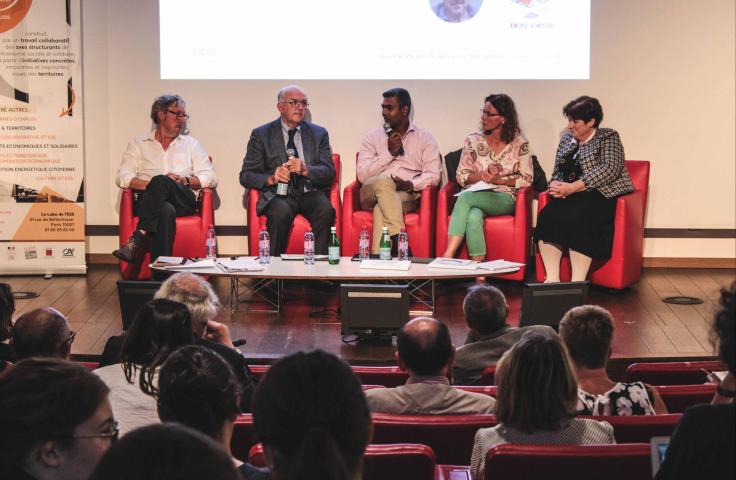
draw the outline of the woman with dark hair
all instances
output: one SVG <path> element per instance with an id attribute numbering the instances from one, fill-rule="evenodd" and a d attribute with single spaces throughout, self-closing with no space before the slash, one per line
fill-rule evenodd
<path id="1" fill-rule="evenodd" d="M 582 415 L 609 416 L 651 415 L 668 413 L 666 405 L 655 388 L 642 382 L 633 382 L 629 383 L 615 382 L 609 378 L 607 371 L 607 363 L 611 353 L 611 346 L 614 329 L 614 323 L 611 314 L 604 308 L 594 305 L 583 305 L 571 309 L 565 313 L 559 325 L 559 333 L 567 348 L 574 364 L 579 384 L 577 413 Z"/>
<path id="2" fill-rule="evenodd" d="M 450 258 L 454 256 L 465 238 L 469 254 L 472 259 L 481 261 L 485 259 L 486 251 L 484 228 L 484 216 L 508 215 L 514 211 L 517 190 L 532 184 L 533 178 L 533 167 L 529 149 L 529 143 L 520 131 L 518 117 L 513 100 L 506 94 L 492 94 L 485 98 L 480 121 L 481 131 L 472 133 L 466 137 L 457 171 L 457 180 L 461 187 L 465 188 L 482 181 L 490 185 L 489 189 L 480 191 L 464 191 L 457 198 L 449 224 L 447 248 L 441 257 Z"/>
<path id="3" fill-rule="evenodd" d="M 11 338 L 12 332 L 12 316 L 15 310 L 15 304 L 10 285 L 4 283 L 0 283 L 0 371 L 2 371 L 7 362 L 15 362 L 15 354 L 12 346 L 5 342 Z"/>
<path id="4" fill-rule="evenodd" d="M 159 371 L 157 403 L 159 416 L 162 422 L 178 422 L 207 435 L 229 451 L 234 424 L 239 413 L 239 399 L 241 388 L 231 368 L 223 358 L 213 351 L 201 346 L 190 345 L 180 348 L 164 362 Z M 269 479 L 268 474 L 248 464 L 233 458 L 234 463 L 246 480 Z"/>
<path id="5" fill-rule="evenodd" d="M 39 480 L 86 480 L 105 451 L 118 436 L 117 424 L 113 417 L 107 386 L 86 368 L 65 360 L 48 358 L 31 358 L 20 362 L 0 374 L 0 478 L 10 480 L 34 479 Z"/>
<path id="6" fill-rule="evenodd" d="M 563 249 L 568 248 L 572 267 L 572 281 L 585 281 L 592 259 L 604 259 L 610 257 L 612 248 L 616 200 L 618 196 L 632 192 L 634 188 L 624 163 L 624 149 L 616 130 L 599 127 L 603 117 L 602 107 L 597 99 L 589 96 L 580 96 L 563 107 L 563 114 L 568 120 L 568 131 L 561 138 L 556 155 L 556 159 L 548 191 L 553 200 L 543 208 L 538 217 L 534 240 L 538 244 L 546 274 L 546 282 L 560 282 L 559 270 Z"/>
<path id="7" fill-rule="evenodd" d="M 121 433 L 125 433 L 137 427 L 158 422 L 156 401 L 158 368 L 177 347 L 194 344 L 190 315 L 186 306 L 178 302 L 164 299 L 155 299 L 144 305 L 133 322 L 124 340 L 121 351 L 121 363 L 105 366 L 94 371 L 111 389 L 110 400 L 119 420 Z"/>
<path id="8" fill-rule="evenodd" d="M 495 381 L 498 388 L 497 393 L 496 414 L 499 424 L 494 427 L 481 429 L 476 433 L 471 462 L 472 479 L 479 480 L 484 479 L 485 457 L 489 449 L 499 444 L 549 444 L 582 445 L 615 443 L 613 429 L 610 424 L 589 419 L 574 418 L 578 385 L 565 347 L 557 334 L 542 334 L 530 332 L 502 356 L 497 366 Z"/>
<path id="9" fill-rule="evenodd" d="M 101 460 L 89 480 L 201 480 L 205 479 L 226 480 L 242 480 L 228 454 L 213 440 L 203 434 L 182 425 L 170 423 L 161 425 L 151 425 L 137 429 L 124 436 L 110 448 Z"/>
<path id="10" fill-rule="evenodd" d="M 716 393 L 710 405 L 697 405 L 686 409 L 673 435 L 660 469 L 655 476 L 655 480 L 689 480 L 694 478 L 723 479 L 734 478 L 736 474 L 736 458 L 734 454 L 736 447 L 736 406 L 733 401 L 736 396 L 736 282 L 730 288 L 721 290 L 720 310 L 716 314 L 712 329 L 712 338 L 717 348 L 719 359 L 727 365 L 728 370 L 725 378 L 717 383 Z"/>
<path id="11" fill-rule="evenodd" d="M 371 436 L 371 418 L 361 384 L 349 366 L 333 355 L 317 350 L 309 353 L 301 352 L 285 357 L 269 369 L 257 388 L 253 409 L 255 430 L 264 447 L 264 455 L 271 472 L 272 478 L 280 480 L 356 480 L 361 478 L 363 456 Z"/>

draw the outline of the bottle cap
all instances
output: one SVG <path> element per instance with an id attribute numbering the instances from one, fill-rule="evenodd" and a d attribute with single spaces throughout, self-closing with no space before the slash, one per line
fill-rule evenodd
<path id="1" fill-rule="evenodd" d="M 382 231 L 388 231 L 388 227 L 382 227 Z"/>
<path id="2" fill-rule="evenodd" d="M 215 225 L 211 224 L 210 223 L 209 228 L 214 228 L 214 226 Z"/>
<path id="3" fill-rule="evenodd" d="M 336 231 L 336 227 L 335 226 L 331 226 L 333 227 L 330 227 L 331 231 Z"/>
<path id="4" fill-rule="evenodd" d="M 362 225 L 361 229 L 367 229 L 367 225 Z"/>

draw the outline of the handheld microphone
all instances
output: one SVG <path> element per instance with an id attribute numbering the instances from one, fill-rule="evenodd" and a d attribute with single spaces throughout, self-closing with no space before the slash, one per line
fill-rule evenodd
<path id="1" fill-rule="evenodd" d="M 246 344 L 248 340 L 244 339 L 238 339 L 232 341 L 233 347 L 239 347 Z"/>
<path id="2" fill-rule="evenodd" d="M 385 132 L 389 137 L 393 132 L 393 130 L 389 122 L 385 122 L 383 126 Z M 402 144 L 399 151 L 398 156 L 403 156 L 405 152 L 404 151 L 403 146 Z"/>

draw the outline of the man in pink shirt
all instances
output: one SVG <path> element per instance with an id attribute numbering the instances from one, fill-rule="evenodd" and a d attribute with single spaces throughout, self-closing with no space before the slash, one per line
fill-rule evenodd
<path id="1" fill-rule="evenodd" d="M 441 159 L 438 145 L 431 133 L 410 121 L 411 99 L 408 91 L 402 88 L 393 88 L 383 93 L 382 112 L 385 125 L 369 132 L 363 139 L 357 161 L 357 177 L 362 185 L 360 193 L 361 209 L 373 211 L 373 234 L 372 253 L 378 253 L 382 228 L 387 227 L 392 240 L 392 254 L 396 256 L 397 236 L 404 226 L 404 214 L 416 210 L 422 189 L 440 183 Z"/>

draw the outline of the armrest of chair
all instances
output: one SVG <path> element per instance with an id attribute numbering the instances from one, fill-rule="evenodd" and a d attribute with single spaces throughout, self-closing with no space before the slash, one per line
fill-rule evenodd
<path id="1" fill-rule="evenodd" d="M 449 182 L 440 189 L 439 188 L 437 206 L 437 216 L 442 222 L 446 222 L 446 218 L 450 215 L 454 207 L 456 200 L 455 195 L 461 190 L 458 184 L 454 182 Z"/>
<path id="2" fill-rule="evenodd" d="M 616 210 L 614 221 L 614 237 L 611 258 L 620 258 L 627 259 L 627 262 L 637 260 L 635 267 L 641 268 L 641 263 L 643 239 L 643 223 L 642 192 L 638 191 L 617 197 Z"/>
<path id="3" fill-rule="evenodd" d="M 551 200 L 551 198 L 548 191 L 543 192 L 539 193 L 537 200 L 538 200 L 537 208 L 537 212 L 539 213 L 545 205 L 546 206 Z"/>
<path id="4" fill-rule="evenodd" d="M 343 207 L 346 213 L 350 213 L 361 210 L 360 205 L 360 191 L 362 184 L 357 180 L 345 187 L 343 194 Z"/>
<path id="5" fill-rule="evenodd" d="M 420 204 L 419 208 L 420 224 L 423 225 L 429 225 L 433 234 L 434 231 L 434 223 L 436 219 L 436 213 L 437 199 L 439 188 L 438 184 L 427 187 L 421 191 Z"/>
<path id="6" fill-rule="evenodd" d="M 119 212 L 119 236 L 121 245 L 127 240 L 133 232 L 134 227 L 133 222 L 133 207 L 134 191 L 129 188 L 123 188 L 121 196 Z"/>
<path id="7" fill-rule="evenodd" d="M 213 192 L 212 188 L 203 188 L 201 191 L 200 215 L 202 219 L 202 244 L 204 244 L 208 227 L 215 224 L 214 219 Z"/>

